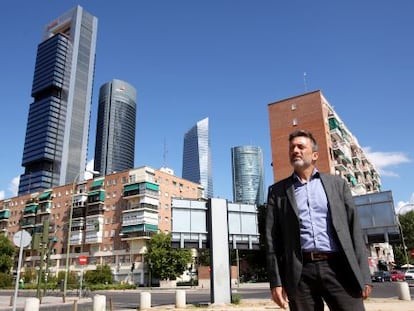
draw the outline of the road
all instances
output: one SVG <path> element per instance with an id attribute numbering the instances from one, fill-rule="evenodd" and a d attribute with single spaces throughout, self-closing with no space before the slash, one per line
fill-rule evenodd
<path id="1" fill-rule="evenodd" d="M 176 289 L 163 289 L 155 288 L 151 289 L 145 288 L 140 288 L 136 290 L 114 291 L 101 291 L 93 292 L 92 295 L 98 294 L 105 295 L 107 300 L 107 307 L 111 304 L 114 310 L 127 309 L 136 310 L 139 305 L 140 295 L 142 291 L 151 291 L 151 302 L 152 306 L 170 305 L 174 305 L 175 301 Z M 243 299 L 270 299 L 269 290 L 265 284 L 256 284 L 251 286 L 244 286 L 233 288 L 232 293 L 238 295 Z M 398 284 L 395 282 L 386 282 L 384 283 L 374 283 L 374 289 L 372 293 L 372 298 L 394 298 L 398 296 Z M 210 291 L 205 289 L 185 288 L 186 292 L 186 298 L 187 304 L 200 305 L 204 305 L 210 303 Z M 61 305 L 56 306 L 46 305 L 40 305 L 40 310 L 49 310 L 68 311 L 72 310 L 72 305 Z M 78 311 L 84 311 L 91 310 L 92 306 L 92 302 L 80 303 L 78 306 Z M 0 292 L 0 299 L 9 299 L 14 292 L 10 290 L 4 290 Z M 24 290 L 19 292 L 19 296 L 35 297 L 36 291 L 28 291 Z M 414 299 L 414 287 L 410 287 L 411 298 Z M 49 295 L 60 295 L 60 292 L 56 292 Z"/>

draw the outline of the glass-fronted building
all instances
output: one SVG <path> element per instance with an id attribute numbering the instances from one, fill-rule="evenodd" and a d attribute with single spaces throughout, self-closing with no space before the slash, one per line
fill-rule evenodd
<path id="1" fill-rule="evenodd" d="M 32 91 L 33 100 L 29 109 L 22 163 L 25 170 L 20 177 L 19 195 L 39 191 L 61 185 L 71 183 L 79 176 L 84 177 L 80 173 L 85 171 L 86 166 L 92 91 L 94 72 L 97 29 L 97 19 L 78 5 L 46 25 L 42 42 L 38 45 Z"/>
<path id="2" fill-rule="evenodd" d="M 134 168 L 135 140 L 136 114 L 136 100 L 137 94 L 136 89 L 125 81 L 115 79 L 101 86 L 99 94 L 99 102 L 96 135 L 95 148 L 94 169 L 99 172 L 103 176 L 112 173 Z"/>
<path id="3" fill-rule="evenodd" d="M 233 188 L 233 200 L 237 203 L 254 204 L 261 205 L 265 203 L 264 182 L 263 153 L 260 147 L 252 146 L 238 146 L 231 149 L 232 168 Z"/>
<path id="4" fill-rule="evenodd" d="M 182 172 L 182 178 L 201 184 L 204 189 L 204 198 L 213 198 L 213 195 L 212 166 L 211 151 L 209 135 L 209 119 L 205 117 L 205 119 L 198 121 L 196 125 L 186 132 L 184 136 Z"/>

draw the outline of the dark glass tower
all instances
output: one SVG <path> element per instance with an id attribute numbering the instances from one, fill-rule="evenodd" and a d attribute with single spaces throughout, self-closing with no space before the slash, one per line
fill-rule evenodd
<path id="1" fill-rule="evenodd" d="M 182 173 L 182 178 L 201 184 L 204 189 L 204 197 L 209 198 L 213 197 L 212 165 L 209 132 L 209 119 L 206 118 L 200 121 L 187 132 L 184 137 Z"/>
<path id="2" fill-rule="evenodd" d="M 74 182 L 78 176 L 82 179 L 86 167 L 93 78 L 94 70 L 97 29 L 97 18 L 87 13 L 82 7 L 77 6 L 49 23 L 45 28 L 43 39 L 38 48 L 32 90 L 33 103 L 30 105 L 27 124 L 22 164 L 25 169 L 24 173 L 20 176 L 19 195 L 30 193 Z"/>
<path id="3" fill-rule="evenodd" d="M 134 168 L 136 111 L 136 101 L 137 93 L 135 88 L 126 82 L 115 79 L 105 84 L 100 88 L 98 114 L 95 148 L 94 169 L 98 171 L 104 176 L 108 174 Z"/>
<path id="4" fill-rule="evenodd" d="M 264 180 L 263 157 L 261 148 L 253 146 L 238 146 L 231 149 L 233 186 L 233 199 L 235 203 L 255 204 L 260 205 L 264 204 L 265 197 L 264 194 Z"/>

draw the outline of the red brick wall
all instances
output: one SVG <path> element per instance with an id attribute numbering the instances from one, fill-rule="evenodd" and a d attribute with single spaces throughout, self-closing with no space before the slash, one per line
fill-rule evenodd
<path id="1" fill-rule="evenodd" d="M 323 97 L 321 91 L 316 91 L 269 104 L 268 107 L 273 169 L 273 175 L 274 181 L 278 181 L 292 174 L 292 168 L 289 161 L 288 152 L 288 138 L 290 133 L 296 130 L 303 129 L 312 132 L 319 145 L 319 158 L 316 165 L 321 172 L 330 173 L 330 143 L 328 143 L 329 127 L 327 121 L 327 111 L 326 106 L 323 102 Z M 293 124 L 295 119 L 296 125 Z"/>

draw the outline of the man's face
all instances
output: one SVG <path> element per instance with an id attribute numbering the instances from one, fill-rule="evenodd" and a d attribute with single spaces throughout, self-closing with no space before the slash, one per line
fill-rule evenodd
<path id="1" fill-rule="evenodd" d="M 289 145 L 289 152 L 290 162 L 292 166 L 293 166 L 295 170 L 303 170 L 314 164 L 312 163 L 317 160 L 318 156 L 318 152 L 313 151 L 312 144 L 311 140 L 307 137 L 300 136 L 294 138 Z"/>

